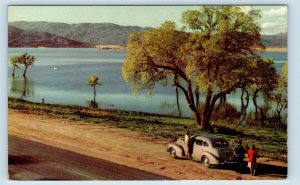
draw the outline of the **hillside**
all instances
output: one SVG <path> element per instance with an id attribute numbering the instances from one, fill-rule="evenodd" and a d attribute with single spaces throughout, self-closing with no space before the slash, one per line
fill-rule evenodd
<path id="1" fill-rule="evenodd" d="M 25 30 L 21 29 L 11 26 L 9 26 L 8 29 L 8 47 L 72 47 L 74 48 L 87 47 L 91 46 L 88 44 L 68 39 L 55 35 L 46 32 L 42 32 L 29 30 Z"/>
<path id="2" fill-rule="evenodd" d="M 263 44 L 267 47 L 287 47 L 287 33 L 279 33 L 281 34 L 271 35 L 262 35 L 261 39 L 262 39 Z"/>
<path id="3" fill-rule="evenodd" d="M 9 25 L 22 29 L 27 30 L 32 30 L 40 32 L 46 32 L 66 38 L 86 43 L 97 45 L 101 44 L 102 45 L 121 45 L 125 46 L 127 43 L 127 38 L 131 33 L 143 31 L 150 28 L 144 28 L 136 26 L 121 26 L 116 24 L 108 23 L 91 23 L 69 24 L 64 23 L 42 22 L 31 22 L 20 21 L 16 22 L 10 22 Z"/>
<path id="4" fill-rule="evenodd" d="M 109 23 L 91 23 L 69 24 L 64 23 L 44 22 L 34 22 L 19 21 L 15 22 L 10 22 L 9 25 L 23 30 L 25 31 L 20 35 L 15 34 L 14 30 L 10 29 L 9 34 L 10 38 L 17 38 L 20 40 L 30 41 L 30 33 L 34 33 L 38 32 L 38 35 L 44 35 L 43 39 L 51 36 L 50 42 L 52 42 L 54 38 L 66 39 L 70 39 L 74 42 L 79 41 L 79 42 L 88 43 L 92 45 L 117 45 L 126 46 L 127 42 L 128 36 L 133 33 L 147 30 L 152 28 L 148 27 L 144 28 L 136 26 L 123 26 L 115 24 Z M 263 44 L 267 47 L 274 48 L 283 48 L 287 47 L 287 33 L 281 33 L 276 35 L 263 35 L 261 36 Z M 8 41 L 15 46 L 17 41 L 18 40 Z M 34 41 L 36 35 L 32 36 L 31 40 Z M 48 41 L 44 40 L 42 41 L 45 43 Z"/>

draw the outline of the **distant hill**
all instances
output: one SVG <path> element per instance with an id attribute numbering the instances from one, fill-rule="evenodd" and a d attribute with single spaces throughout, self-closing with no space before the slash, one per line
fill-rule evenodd
<path id="1" fill-rule="evenodd" d="M 86 43 L 97 45 L 101 44 L 102 45 L 121 45 L 125 46 L 127 43 L 127 39 L 129 35 L 135 32 L 138 32 L 146 30 L 151 28 L 144 28 L 136 26 L 121 26 L 116 24 L 108 23 L 91 23 L 69 24 L 64 23 L 44 22 L 31 22 L 20 21 L 16 22 L 10 22 L 9 25 L 22 29 L 27 30 L 31 30 L 41 32 L 46 32 L 66 38 Z"/>
<path id="2" fill-rule="evenodd" d="M 150 27 L 127 26 L 123 26 L 115 24 L 109 23 L 86 23 L 72 24 L 49 22 L 34 22 L 19 21 L 15 22 L 10 22 L 9 25 L 19 29 L 23 30 L 23 35 L 17 35 L 12 33 L 14 33 L 12 29 L 9 29 L 10 38 L 18 38 L 20 42 L 22 40 L 29 42 L 30 38 L 30 33 L 34 33 L 38 33 L 39 37 L 44 37 L 43 43 L 47 43 L 47 37 L 49 37 L 49 41 L 51 42 L 57 38 L 60 42 L 66 42 L 73 41 L 75 46 L 76 46 L 75 42 L 78 41 L 80 46 L 83 46 L 79 43 L 88 43 L 92 45 L 117 45 L 126 46 L 128 37 L 131 34 L 135 32 L 139 32 L 151 29 Z M 263 35 L 261 36 L 263 44 L 267 47 L 287 47 L 287 33 L 282 33 L 275 35 Z M 9 42 L 14 44 L 18 42 L 17 40 L 11 41 L 9 38 Z M 84 45 L 89 48 L 88 44 Z M 35 38 L 37 35 L 33 34 Z M 70 39 L 68 41 L 63 39 Z M 31 40 L 34 41 L 33 37 Z"/>
<path id="3" fill-rule="evenodd" d="M 287 47 L 287 33 L 279 33 L 281 34 L 271 35 L 262 35 L 261 37 L 263 44 L 267 47 Z"/>
<path id="4" fill-rule="evenodd" d="M 12 26 L 8 26 L 8 46 L 11 47 L 72 47 L 74 48 L 87 47 L 91 46 L 88 44 L 68 39 L 52 34 L 46 32 L 42 32 L 29 30 L 25 30 L 17 28 Z"/>

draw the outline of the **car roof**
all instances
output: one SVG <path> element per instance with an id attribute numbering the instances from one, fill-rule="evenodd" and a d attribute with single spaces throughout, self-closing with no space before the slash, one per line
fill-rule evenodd
<path id="1" fill-rule="evenodd" d="M 213 135 L 210 135 L 206 134 L 208 135 L 195 135 L 195 138 L 202 139 L 203 138 L 211 140 L 215 140 L 224 139 L 221 137 Z"/>

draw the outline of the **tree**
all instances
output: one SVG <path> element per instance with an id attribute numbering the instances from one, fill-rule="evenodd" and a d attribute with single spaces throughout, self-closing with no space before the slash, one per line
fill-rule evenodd
<path id="1" fill-rule="evenodd" d="M 93 87 L 94 97 L 93 101 L 95 105 L 96 103 L 95 99 L 96 95 L 96 85 L 100 85 L 102 84 L 97 81 L 100 81 L 99 77 L 95 75 L 93 75 L 85 82 L 92 87 Z"/>
<path id="2" fill-rule="evenodd" d="M 279 79 L 278 77 L 278 87 L 273 91 L 272 96 L 272 100 L 275 102 L 276 106 L 275 113 L 276 111 L 275 122 L 276 130 L 279 129 L 280 125 L 282 124 L 282 120 L 281 113 L 283 110 L 287 108 L 288 104 L 287 89 L 288 71 L 288 65 L 287 63 L 283 65 L 282 72 L 282 73 Z"/>
<path id="3" fill-rule="evenodd" d="M 260 112 L 260 125 L 263 125 L 266 117 L 267 112 L 269 108 L 268 105 L 272 98 L 272 94 L 278 85 L 278 82 L 279 76 L 274 66 L 273 65 L 273 61 L 270 59 L 266 59 L 258 61 L 256 66 L 252 72 L 252 75 L 255 75 L 255 78 L 253 78 L 253 82 L 251 83 L 250 90 L 248 91 L 252 91 L 253 95 L 252 96 L 253 103 L 255 107 L 255 113 L 258 114 L 258 109 Z M 260 105 L 257 102 L 257 97 L 261 94 L 260 98 L 264 99 L 264 103 Z"/>
<path id="4" fill-rule="evenodd" d="M 20 63 L 19 60 L 19 56 L 14 56 L 10 58 L 11 63 L 13 67 L 12 77 L 13 76 L 14 78 L 15 74 L 15 69 L 20 67 L 19 66 L 18 64 Z"/>
<path id="5" fill-rule="evenodd" d="M 30 55 L 26 53 L 22 55 L 19 57 L 19 63 L 24 65 L 25 67 L 23 74 L 24 77 L 26 77 L 26 73 L 27 69 L 30 65 L 33 65 L 36 59 L 35 57 Z"/>
<path id="6" fill-rule="evenodd" d="M 250 85 L 256 77 L 250 73 L 256 69 L 258 61 L 263 61 L 257 52 L 257 48 L 264 48 L 260 39 L 260 27 L 256 22 L 260 15 L 258 11 L 254 10 L 244 13 L 240 7 L 234 6 L 204 6 L 199 10 L 183 12 L 182 20 L 192 32 L 178 31 L 174 22 L 167 21 L 159 28 L 131 35 L 129 39 L 128 50 L 128 55 L 124 62 L 123 69 L 123 78 L 130 83 L 134 90 L 147 89 L 151 91 L 158 81 L 168 83 L 168 79 L 171 79 L 174 86 L 179 88 L 184 94 L 189 107 L 193 114 L 196 124 L 203 129 L 208 129 L 209 125 L 209 121 L 216 103 L 221 98 L 226 98 L 226 95 L 231 93 L 240 87 Z M 205 100 L 201 110 L 199 101 L 200 93 L 203 93 Z"/>

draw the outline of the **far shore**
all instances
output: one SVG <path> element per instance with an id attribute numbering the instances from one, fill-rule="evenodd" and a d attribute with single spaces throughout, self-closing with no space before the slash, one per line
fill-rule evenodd
<path id="1" fill-rule="evenodd" d="M 266 46 L 265 51 L 270 52 L 287 52 L 288 48 L 286 47 L 267 47 Z"/>
<path id="2" fill-rule="evenodd" d="M 119 50 L 126 50 L 126 46 L 116 45 L 96 45 L 95 48 L 100 49 L 104 49 Z"/>
<path id="3" fill-rule="evenodd" d="M 127 46 L 117 45 L 94 45 L 96 46 L 91 46 L 90 48 L 94 48 L 102 50 L 127 50 L 126 47 Z M 288 50 L 288 48 L 286 47 L 267 47 L 263 50 L 260 51 L 273 52 L 287 52 Z M 43 46 L 39 46 L 37 47 L 31 47 L 34 48 L 56 48 L 54 47 L 47 47 Z M 75 48 L 73 47 L 59 47 L 62 48 Z M 87 48 L 89 47 L 77 47 L 80 48 Z M 19 48 L 24 48 L 22 47 L 16 47 Z M 15 48 L 13 47 L 8 47 L 11 48 Z M 31 48 L 30 46 L 29 48 Z"/>

